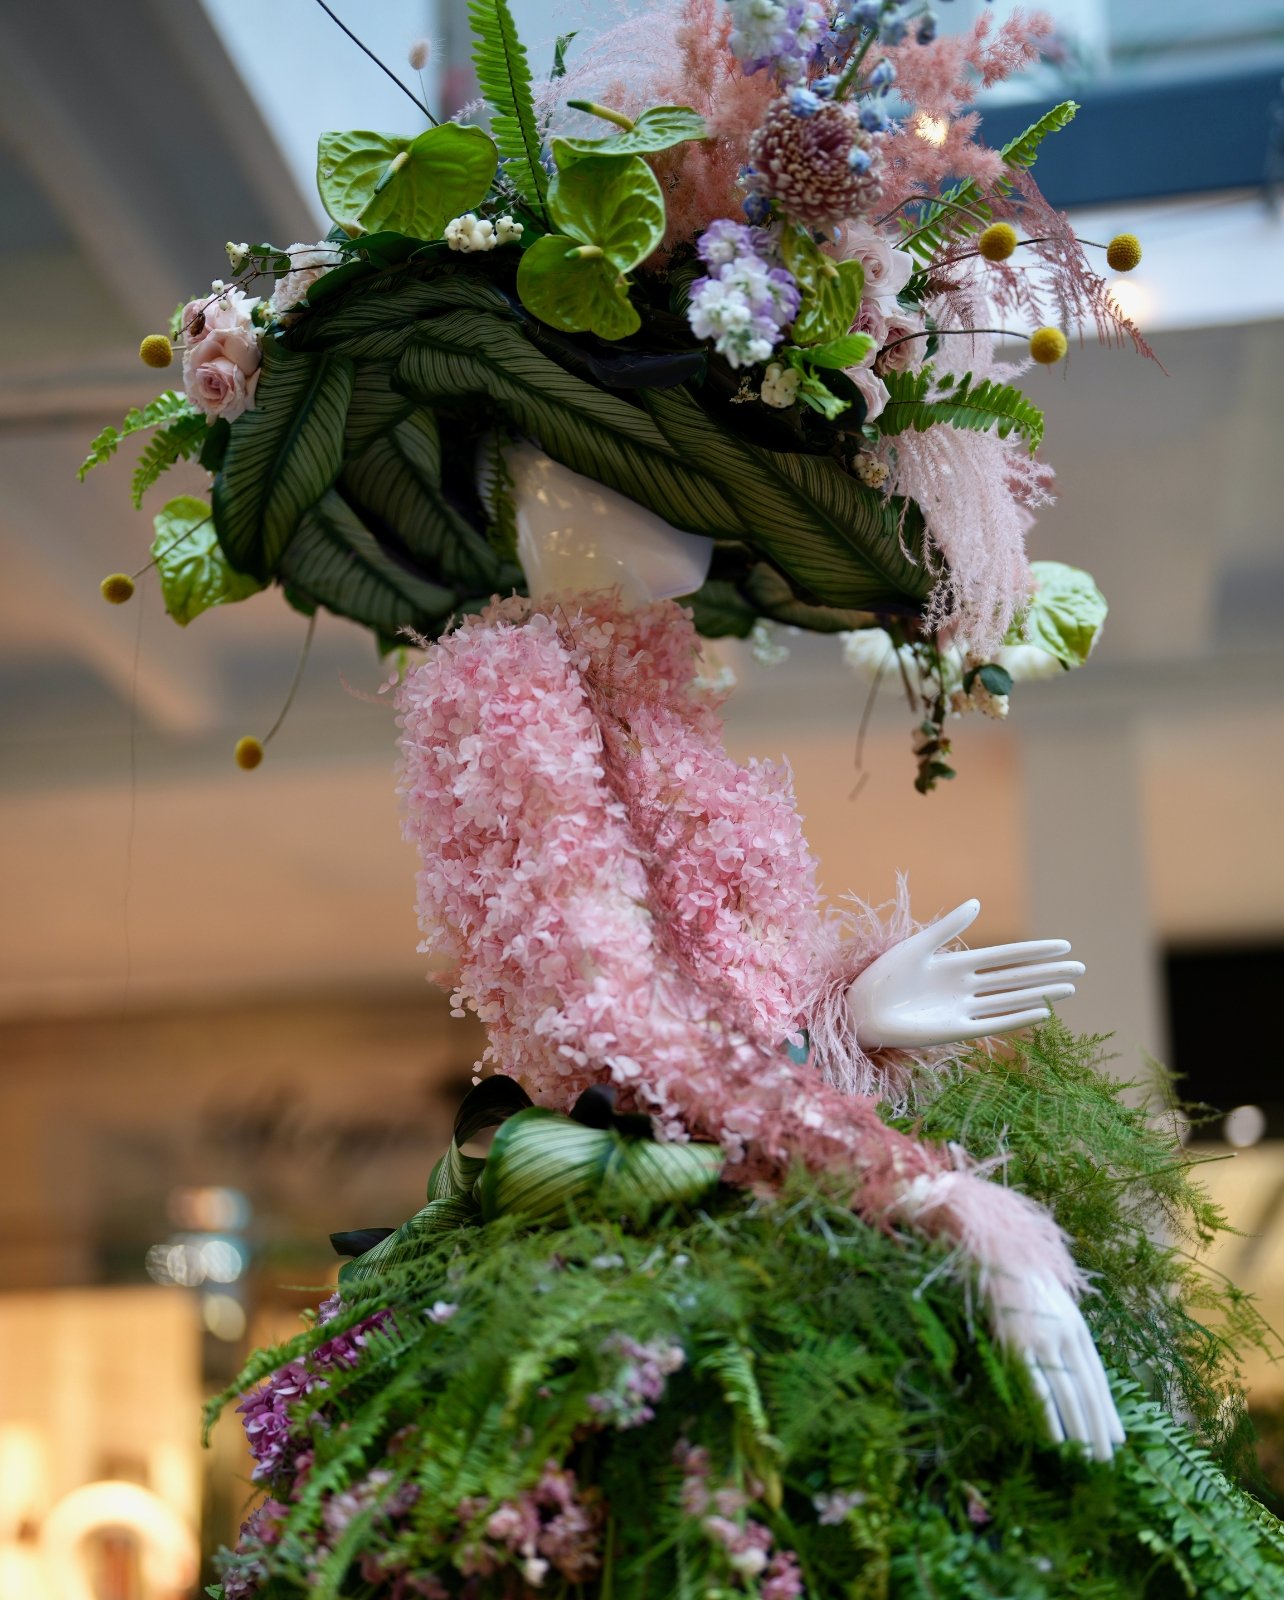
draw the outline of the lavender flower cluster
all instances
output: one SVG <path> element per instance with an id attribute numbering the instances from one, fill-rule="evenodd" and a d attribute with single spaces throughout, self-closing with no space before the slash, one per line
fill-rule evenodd
<path id="1" fill-rule="evenodd" d="M 827 33 L 825 7 L 817 0 L 727 0 L 733 23 L 728 45 L 749 75 L 763 69 L 773 71 L 783 83 L 800 82 Z"/>
<path id="2" fill-rule="evenodd" d="M 685 1353 L 680 1345 L 660 1340 L 642 1343 L 622 1333 L 615 1333 L 604 1342 L 601 1348 L 603 1355 L 620 1359 L 620 1365 L 609 1388 L 589 1396 L 587 1403 L 596 1414 L 620 1431 L 640 1426 L 654 1419 L 654 1405 L 662 1399 L 670 1376 L 685 1364 Z"/>
<path id="3" fill-rule="evenodd" d="M 792 273 L 768 259 L 769 238 L 765 231 L 722 219 L 712 222 L 697 242 L 698 255 L 710 271 L 691 286 L 688 319 L 697 338 L 713 338 L 716 348 L 735 369 L 767 360 L 799 309 L 800 293 Z"/>

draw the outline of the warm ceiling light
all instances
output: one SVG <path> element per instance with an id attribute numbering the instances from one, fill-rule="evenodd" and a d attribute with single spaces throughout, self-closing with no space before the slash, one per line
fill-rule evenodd
<path id="1" fill-rule="evenodd" d="M 1144 281 L 1129 277 L 1111 279 L 1108 286 L 1109 298 L 1121 314 L 1139 326 L 1143 326 L 1151 320 L 1154 307 L 1154 295 Z"/>
<path id="2" fill-rule="evenodd" d="M 915 132 L 926 142 L 937 147 L 943 146 L 948 136 L 949 125 L 947 119 L 936 117 L 920 112 L 915 119 Z"/>

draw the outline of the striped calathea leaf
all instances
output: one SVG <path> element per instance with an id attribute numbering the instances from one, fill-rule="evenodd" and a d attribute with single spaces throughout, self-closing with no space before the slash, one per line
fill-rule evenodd
<path id="1" fill-rule="evenodd" d="M 738 412 L 707 378 L 705 352 L 679 342 L 657 352 L 554 331 L 523 308 L 502 262 L 468 268 L 437 250 L 424 260 L 351 263 L 344 284 L 290 326 L 268 335 L 255 405 L 234 424 L 213 492 L 214 529 L 229 566 L 261 583 L 277 581 L 298 610 L 326 609 L 364 624 L 387 646 L 407 632 L 434 638 L 462 614 L 524 587 L 503 509 L 482 502 L 476 480 L 478 459 L 497 438 L 531 438 L 561 464 L 631 497 L 677 528 L 711 536 L 757 579 L 692 597 L 699 625 L 712 633 L 746 633 L 760 615 L 827 632 L 849 625 L 853 613 L 912 618 L 920 613 L 934 580 L 923 559 L 919 510 L 868 490 L 834 455 L 787 447 L 791 436 L 746 436 Z"/>
<path id="2" fill-rule="evenodd" d="M 642 1224 L 658 1210 L 695 1203 L 716 1187 L 725 1159 L 718 1145 L 656 1142 L 647 1116 L 615 1114 L 611 1090 L 594 1088 L 582 1095 L 570 1115 L 535 1106 L 517 1082 L 499 1075 L 477 1084 L 459 1107 L 450 1146 L 434 1167 L 428 1183 L 428 1204 L 397 1229 L 367 1228 L 330 1236 L 338 1253 L 352 1257 L 340 1270 L 341 1283 L 377 1276 L 415 1259 L 443 1232 L 511 1217 L 534 1224 L 558 1222 L 589 1213 L 603 1213 Z M 486 1155 L 465 1147 L 496 1129 Z"/>

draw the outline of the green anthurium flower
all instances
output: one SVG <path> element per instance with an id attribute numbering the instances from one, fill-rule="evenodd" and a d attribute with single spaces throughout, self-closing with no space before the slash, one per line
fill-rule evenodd
<path id="1" fill-rule="evenodd" d="M 548 191 L 548 214 L 559 232 L 545 237 L 524 253 L 516 282 L 521 301 L 534 316 L 565 332 L 592 332 L 606 339 L 620 339 L 638 330 L 640 317 L 628 299 L 625 275 L 647 257 L 662 240 L 666 221 L 663 196 L 654 174 L 640 156 L 588 155 L 561 166 Z M 563 140 L 554 142 L 554 155 L 565 154 Z"/>
<path id="2" fill-rule="evenodd" d="M 326 213 L 343 226 L 358 224 L 366 231 L 387 230 L 426 240 L 437 239 L 450 219 L 484 201 L 495 175 L 499 151 L 489 135 L 477 127 L 447 121 L 409 140 L 363 130 L 321 134 L 318 144 L 317 185 Z"/>
<path id="3" fill-rule="evenodd" d="M 616 123 L 620 131 L 599 139 L 569 138 L 557 140 L 561 153 L 559 167 L 569 165 L 572 159 L 595 154 L 634 154 L 658 152 L 690 140 L 701 140 L 709 136 L 704 117 L 691 108 L 683 106 L 659 106 L 648 108 L 634 121 L 587 101 L 569 101 L 570 108 L 591 112 Z"/>

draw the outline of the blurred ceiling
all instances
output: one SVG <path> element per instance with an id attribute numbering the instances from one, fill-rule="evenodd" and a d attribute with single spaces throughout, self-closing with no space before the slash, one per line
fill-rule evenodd
<path id="1" fill-rule="evenodd" d="M 135 356 L 138 337 L 222 268 L 224 238 L 310 238 L 317 226 L 250 93 L 196 0 L 119 0 L 111 9 L 112 49 L 96 48 L 99 8 L 71 0 L 0 10 L 0 436 L 0 905 L 0 1012 L 146 1004 L 160 997 L 418 978 L 411 857 L 397 835 L 391 709 L 376 693 L 387 673 L 357 630 L 323 617 L 303 690 L 263 769 L 246 776 L 231 765 L 233 740 L 271 725 L 292 673 L 305 624 L 272 596 L 208 614 L 180 632 L 145 582 L 132 607 L 108 608 L 96 590 L 102 574 L 143 564 L 151 523 L 128 506 L 126 454 L 79 486 L 74 475 L 90 436 L 157 387 Z M 1154 338 L 1166 370 L 1093 344 L 1075 352 L 1067 373 L 1033 373 L 1062 497 L 1037 528 L 1033 551 L 1092 569 L 1111 601 L 1113 615 L 1097 659 L 1079 676 L 1019 691 L 1010 725 L 961 725 L 955 786 L 926 800 L 912 794 L 908 713 L 884 691 L 864 755 L 872 777 L 853 801 L 856 734 L 866 691 L 842 669 L 834 643 L 800 637 L 787 665 L 764 670 L 738 645 L 722 651 L 748 684 L 730 711 L 736 751 L 790 755 L 828 889 L 887 897 L 897 868 L 909 868 L 922 914 L 974 892 L 985 899 L 984 937 L 1021 933 L 1030 919 L 1031 859 L 1061 835 L 1030 807 L 1029 763 L 1063 774 L 1067 818 L 1096 775 L 1076 756 L 1084 729 L 1124 728 L 1135 745 L 1150 912 L 1162 939 L 1268 936 L 1284 932 L 1284 856 L 1275 842 L 1284 769 L 1284 579 L 1279 447 L 1284 321 L 1236 321 L 1235 272 L 1284 294 L 1281 226 L 1255 197 L 1239 196 L 1238 223 L 1205 255 L 1195 221 L 1169 234 L 1213 326 L 1181 325 Z M 203 490 L 203 473 L 191 467 L 171 475 L 172 493 Z"/>

